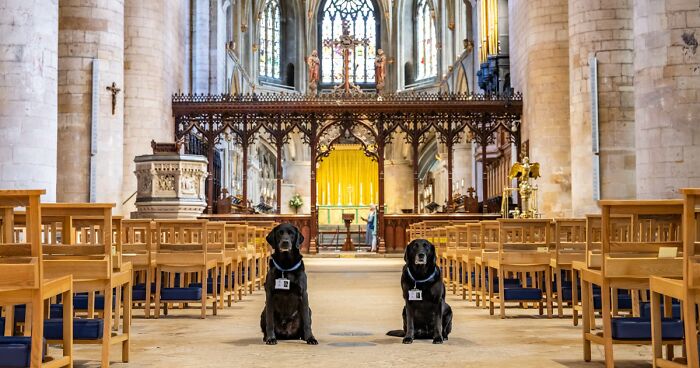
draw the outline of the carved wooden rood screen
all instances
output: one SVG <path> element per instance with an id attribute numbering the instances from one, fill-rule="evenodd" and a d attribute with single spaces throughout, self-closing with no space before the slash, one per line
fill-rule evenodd
<path id="1" fill-rule="evenodd" d="M 265 139 L 277 150 L 277 210 L 281 209 L 282 149 L 293 133 L 301 133 L 305 142 L 310 147 L 312 163 L 318 163 L 328 156 L 336 143 L 353 141 L 361 146 L 366 155 L 378 162 L 378 237 L 379 251 L 384 253 L 384 151 L 386 146 L 404 133 L 404 139 L 412 148 L 414 172 L 413 184 L 414 194 L 414 214 L 418 209 L 418 157 L 420 144 L 431 134 L 435 134 L 448 150 L 448 210 L 453 209 L 453 146 L 465 139 L 480 145 L 483 152 L 493 141 L 494 133 L 500 129 L 507 131 L 516 147 L 516 152 L 520 151 L 520 122 L 522 111 L 522 98 L 520 94 L 512 96 L 499 96 L 468 94 L 401 94 L 391 95 L 364 94 L 348 97 L 325 95 L 314 97 L 297 94 L 202 95 L 176 94 L 172 100 L 176 140 L 194 136 L 205 145 L 209 162 L 207 210 L 211 215 L 214 208 L 213 165 L 216 144 L 225 136 L 233 137 L 242 149 L 243 161 L 242 193 L 243 202 L 247 204 L 247 184 L 248 150 L 258 137 Z M 316 185 L 316 164 L 310 164 L 311 238 L 310 247 L 313 252 L 318 226 L 318 216 Z M 489 186 L 485 174 L 482 179 L 482 192 Z"/>

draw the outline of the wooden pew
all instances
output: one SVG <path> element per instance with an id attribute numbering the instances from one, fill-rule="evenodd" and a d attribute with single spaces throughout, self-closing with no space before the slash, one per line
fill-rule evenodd
<path id="1" fill-rule="evenodd" d="M 680 221 L 683 210 L 683 200 L 669 200 L 621 201 L 605 200 L 600 202 L 602 209 L 602 246 L 600 254 L 600 269 L 584 268 L 581 273 L 582 281 L 584 360 L 591 361 L 591 343 L 603 345 L 606 367 L 614 367 L 613 344 L 651 345 L 651 321 L 632 317 L 613 319 L 612 299 L 614 298 L 611 289 L 625 289 L 632 290 L 634 294 L 640 291 L 646 292 L 649 288 L 649 277 L 656 276 L 676 278 L 682 276 L 683 258 L 678 256 L 660 257 L 664 249 L 682 249 L 680 238 Z M 590 293 L 592 285 L 599 285 L 601 294 L 602 331 L 597 333 L 591 331 L 591 318 L 593 297 Z M 632 216 L 632 231 L 628 236 L 613 235 L 612 217 L 618 215 Z M 682 322 L 669 320 L 664 326 L 669 338 L 663 343 L 675 345 L 682 344 L 682 339 L 677 336 L 682 334 Z M 638 316 L 638 307 L 634 306 L 634 315 Z"/>
<path id="2" fill-rule="evenodd" d="M 218 278 L 217 272 L 218 266 L 217 259 L 207 257 L 208 247 L 207 220 L 156 220 L 156 233 L 157 239 L 155 253 L 156 275 L 155 318 L 159 318 L 161 306 L 165 305 L 165 311 L 167 315 L 167 303 L 201 303 L 201 319 L 206 318 L 207 299 L 208 295 L 206 288 L 207 276 L 211 270 L 214 281 Z M 169 288 L 163 288 L 162 276 L 164 272 L 173 274 L 169 281 L 173 282 L 177 273 L 180 277 L 180 287 L 171 284 Z M 190 273 L 195 274 L 200 283 L 198 292 L 196 287 L 190 287 L 187 279 Z M 217 300 L 216 296 L 217 288 L 213 288 L 214 297 L 212 302 L 213 314 L 217 315 Z"/>
<path id="3" fill-rule="evenodd" d="M 41 213 L 40 196 L 46 192 L 42 190 L 0 190 L 0 207 L 2 207 L 2 240 L 0 244 L 0 285 L 0 305 L 6 308 L 5 323 L 6 327 L 0 339 L 0 362 L 6 364 L 13 363 L 21 365 L 26 364 L 33 368 L 44 367 L 73 367 L 73 311 L 72 306 L 73 280 L 71 275 L 53 277 L 44 273 L 43 254 L 41 248 Z M 55 296 L 61 296 L 64 301 L 62 308 L 64 322 L 61 340 L 55 343 L 62 345 L 62 357 L 44 357 L 45 310 L 44 305 L 46 301 Z M 25 337 L 14 337 L 14 307 L 17 303 L 27 305 L 25 316 Z M 14 220 L 14 211 L 15 207 L 25 207 L 25 211 L 22 230 L 18 230 Z M 24 351 L 18 351 L 20 346 L 24 346 L 28 352 L 29 358 Z M 14 346 L 11 352 L 9 346 Z"/>
<path id="4" fill-rule="evenodd" d="M 700 363 L 698 359 L 698 321 L 696 311 L 700 301 L 700 188 L 682 189 L 684 199 L 683 216 L 683 274 L 681 278 L 674 278 L 655 276 L 650 277 L 653 363 L 653 367 L 700 367 Z M 680 302 L 681 306 L 681 314 L 684 324 L 684 349 L 686 356 L 673 359 L 673 354 L 669 354 L 668 347 L 666 357 L 663 356 L 663 346 L 665 342 L 662 338 L 662 316 L 666 318 L 672 318 L 674 313 L 672 298 Z"/>
<path id="5" fill-rule="evenodd" d="M 479 282 L 476 271 L 475 258 L 481 254 L 481 225 L 478 221 L 460 226 L 459 234 L 458 234 L 460 243 L 466 244 L 466 250 L 461 259 L 462 265 L 462 273 L 467 281 L 463 284 L 462 291 L 462 299 L 472 301 L 476 293 Z"/>
<path id="6" fill-rule="evenodd" d="M 550 252 L 551 236 L 551 219 L 498 219 L 499 231 L 498 253 L 496 257 L 491 257 L 487 264 L 489 270 L 489 305 L 490 313 L 494 315 L 494 304 L 498 302 L 500 310 L 500 317 L 505 319 L 505 302 L 525 303 L 538 302 L 541 315 L 544 302 L 547 307 L 547 316 L 551 318 L 552 312 L 551 282 L 549 270 L 551 256 Z M 513 288 L 506 288 L 505 279 L 508 273 L 519 274 L 522 286 Z M 497 295 L 494 291 L 494 274 L 498 277 L 499 288 Z M 527 273 L 531 276 L 532 287 L 527 286 Z M 542 284 L 545 288 L 546 300 L 542 292 Z M 543 285 L 541 279 L 541 275 L 545 275 Z"/>
<path id="7" fill-rule="evenodd" d="M 556 285 L 556 292 L 558 316 L 563 317 L 564 289 L 563 285 L 564 281 L 561 276 L 563 272 L 571 273 L 573 269 L 572 266 L 575 261 L 581 262 L 585 261 L 586 241 L 586 219 L 554 219 L 554 250 L 550 261 L 553 277 L 553 281 Z M 566 301 L 575 301 L 578 297 L 578 284 L 574 282 L 572 276 L 571 287 L 571 299 Z M 578 318 L 576 314 L 574 318 Z"/>
<path id="8" fill-rule="evenodd" d="M 153 239 L 155 232 L 153 228 L 155 224 L 150 220 L 124 220 L 122 223 L 122 261 L 131 263 L 134 273 L 134 293 L 133 304 L 137 303 L 142 299 L 144 303 L 144 314 L 146 318 L 150 318 L 153 279 L 155 275 L 155 259 L 153 256 Z M 136 294 L 141 294 L 141 290 L 136 290 L 137 281 L 141 273 L 144 287 L 143 292 L 143 297 L 136 297 Z"/>
<path id="9" fill-rule="evenodd" d="M 113 266 L 114 255 L 117 250 L 112 248 L 114 237 L 112 211 L 114 204 L 87 203 L 83 204 L 59 204 L 42 204 L 42 221 L 45 225 L 43 251 L 46 276 L 56 277 L 72 275 L 74 293 L 88 293 L 87 319 L 81 322 L 96 322 L 101 320 L 95 318 L 95 300 L 97 292 L 104 297 L 104 307 L 101 313 L 102 333 L 86 337 L 74 336 L 74 344 L 100 344 L 102 349 L 101 366 L 108 367 L 111 345 L 122 344 L 122 362 L 128 362 L 130 350 L 131 302 L 133 272 L 130 263 L 122 263 L 116 270 Z M 113 289 L 122 289 L 123 301 L 115 298 Z M 124 314 L 119 316 L 119 304 L 123 304 Z M 116 307 L 113 313 L 113 299 Z M 53 343 L 52 339 L 47 339 L 49 343 Z M 86 231 L 86 226 L 92 230 Z"/>

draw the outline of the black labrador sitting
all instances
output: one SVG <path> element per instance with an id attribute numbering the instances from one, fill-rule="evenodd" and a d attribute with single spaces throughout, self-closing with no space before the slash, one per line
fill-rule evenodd
<path id="1" fill-rule="evenodd" d="M 407 245 L 404 258 L 406 263 L 403 269 L 401 280 L 403 295 L 405 302 L 402 314 L 403 320 L 403 330 L 388 331 L 387 336 L 403 337 L 403 344 L 409 344 L 415 339 L 433 339 L 433 344 L 441 344 L 443 340 L 447 340 L 452 328 L 452 310 L 445 300 L 446 292 L 440 270 L 436 263 L 436 253 L 434 245 L 425 239 L 417 239 Z"/>
<path id="2" fill-rule="evenodd" d="M 277 344 L 277 340 L 295 340 L 302 339 L 313 346 L 318 344 L 311 331 L 311 312 L 309 305 L 307 290 L 307 279 L 300 249 L 304 237 L 297 228 L 290 224 L 284 223 L 274 228 L 267 236 L 266 240 L 274 250 L 270 260 L 269 271 L 265 280 L 266 302 L 261 317 L 261 328 L 264 335 L 263 341 L 269 345 Z"/>

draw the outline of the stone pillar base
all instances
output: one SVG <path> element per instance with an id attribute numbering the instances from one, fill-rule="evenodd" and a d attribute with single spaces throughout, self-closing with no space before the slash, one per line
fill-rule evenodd
<path id="1" fill-rule="evenodd" d="M 136 203 L 137 211 L 131 213 L 131 219 L 195 219 L 201 215 L 206 207 L 207 206 L 200 203 L 185 204 L 179 201 L 160 201 L 156 202 L 146 202 Z"/>

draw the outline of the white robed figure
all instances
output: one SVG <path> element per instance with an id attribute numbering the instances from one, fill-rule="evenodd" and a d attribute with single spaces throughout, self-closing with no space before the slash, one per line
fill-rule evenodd
<path id="1" fill-rule="evenodd" d="M 362 218 L 363 221 L 367 222 L 366 231 L 366 240 L 367 244 L 371 246 L 371 252 L 375 252 L 377 249 L 376 232 L 377 224 L 377 220 L 376 205 L 372 204 L 370 206 L 370 210 L 369 214 L 367 218 Z"/>

